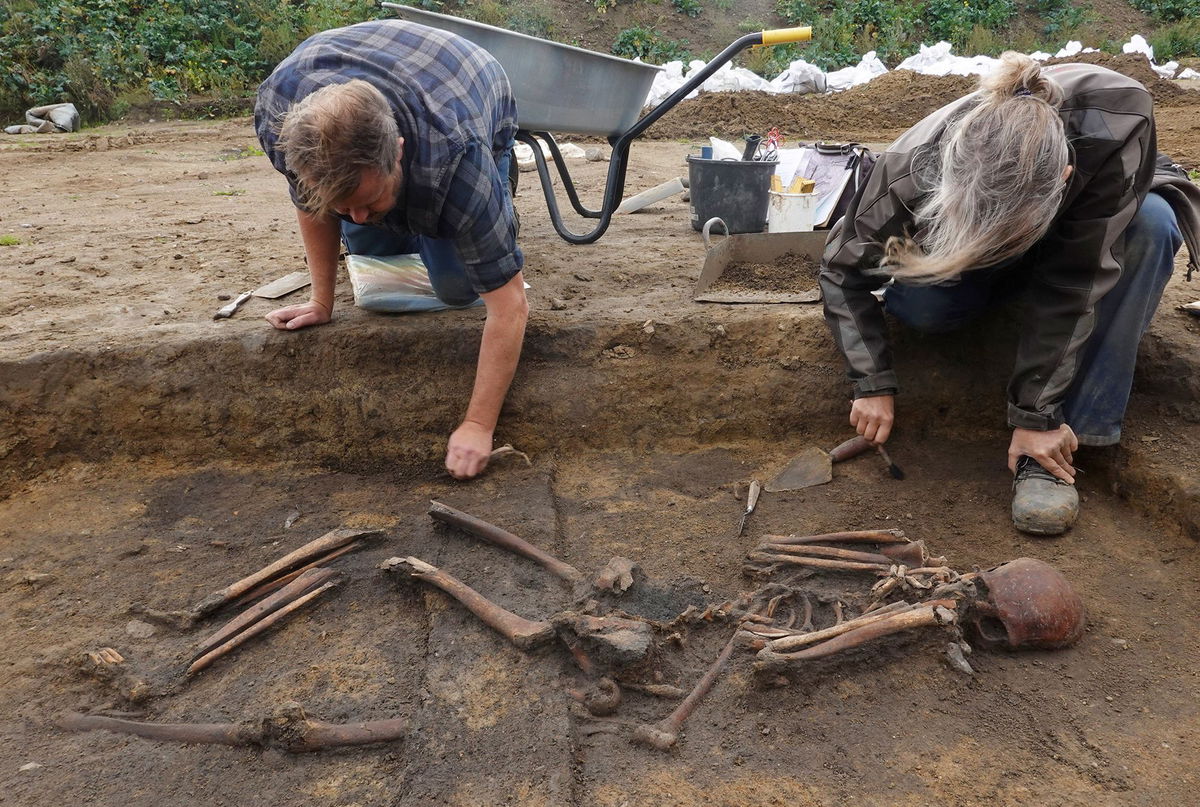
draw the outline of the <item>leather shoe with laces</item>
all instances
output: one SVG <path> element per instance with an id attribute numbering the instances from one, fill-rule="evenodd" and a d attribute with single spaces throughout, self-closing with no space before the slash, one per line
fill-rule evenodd
<path id="1" fill-rule="evenodd" d="M 1074 485 L 1060 480 L 1045 469 L 1031 457 L 1023 456 L 1018 461 L 1013 487 L 1012 520 L 1017 529 L 1030 534 L 1051 536 L 1061 534 L 1071 527 L 1077 518 L 1079 509 L 1079 497 Z"/>

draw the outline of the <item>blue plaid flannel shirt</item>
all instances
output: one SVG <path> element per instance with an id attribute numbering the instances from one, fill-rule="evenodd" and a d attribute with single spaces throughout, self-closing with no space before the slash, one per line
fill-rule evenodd
<path id="1" fill-rule="evenodd" d="M 296 201 L 295 181 L 276 148 L 278 123 L 292 105 L 323 86 L 361 78 L 378 88 L 390 104 L 404 142 L 404 183 L 398 203 L 379 226 L 398 232 L 453 240 L 474 290 L 479 294 L 502 287 L 523 268 L 523 256 L 516 244 L 516 228 L 508 198 L 507 177 L 500 176 L 495 160 L 511 146 L 516 129 L 516 109 L 508 80 L 499 64 L 486 51 L 453 34 L 414 23 L 388 20 L 366 22 L 313 35 L 298 46 L 258 88 L 254 124 L 262 147 L 276 169 L 287 177 Z"/>

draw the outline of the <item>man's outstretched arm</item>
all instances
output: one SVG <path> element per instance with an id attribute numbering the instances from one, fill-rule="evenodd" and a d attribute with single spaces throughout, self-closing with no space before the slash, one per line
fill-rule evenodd
<path id="1" fill-rule="evenodd" d="M 332 313 L 338 256 L 340 248 L 340 227 L 337 219 L 322 217 L 317 217 L 297 208 L 297 214 L 301 236 L 305 248 L 312 284 L 310 301 L 274 310 L 265 316 L 276 329 L 291 330 L 328 323 Z"/>
<path id="2" fill-rule="evenodd" d="M 503 286 L 482 295 L 488 313 L 482 336 L 473 391 L 463 422 L 450 437 L 446 457 L 446 468 L 455 478 L 464 479 L 477 475 L 486 467 L 492 448 L 493 435 L 502 405 L 514 375 L 520 356 L 528 313 L 528 305 L 524 289 L 523 274 L 519 272 Z"/>

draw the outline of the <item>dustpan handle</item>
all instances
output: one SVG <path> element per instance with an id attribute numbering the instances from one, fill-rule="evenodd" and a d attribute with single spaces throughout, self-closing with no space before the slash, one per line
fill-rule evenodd
<path id="1" fill-rule="evenodd" d="M 703 239 L 706 251 L 711 248 L 710 239 L 710 230 L 715 224 L 719 224 L 724 232 L 725 236 L 728 237 L 729 233 L 727 225 L 721 217 L 712 217 L 703 224 L 702 233 Z"/>

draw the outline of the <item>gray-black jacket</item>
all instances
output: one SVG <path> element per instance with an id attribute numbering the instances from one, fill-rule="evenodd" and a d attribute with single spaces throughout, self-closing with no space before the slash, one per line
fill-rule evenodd
<path id="1" fill-rule="evenodd" d="M 1073 172 L 1059 212 L 1047 234 L 1028 252 L 1030 303 L 1009 388 L 1008 422 L 1014 427 L 1047 430 L 1062 424 L 1061 402 L 1076 373 L 1081 348 L 1093 331 L 1095 303 L 1116 284 L 1123 267 L 1124 232 L 1150 189 L 1163 194 L 1175 210 L 1191 253 L 1190 269 L 1195 267 L 1200 225 L 1200 190 L 1182 174 L 1163 166 L 1156 172 L 1157 149 L 1151 96 L 1139 82 L 1107 69 L 1087 64 L 1063 64 L 1045 68 L 1045 72 L 1062 86 L 1065 96 L 1060 112 L 1072 150 Z M 896 393 L 898 385 L 881 307 L 871 293 L 889 280 L 869 271 L 878 266 L 884 244 L 890 236 L 913 235 L 914 211 L 923 199 L 914 174 L 914 161 L 938 144 L 948 124 L 978 101 L 978 92 L 935 111 L 903 135 L 880 156 L 869 177 L 827 240 L 820 276 L 827 321 L 846 360 L 856 397 Z"/>

